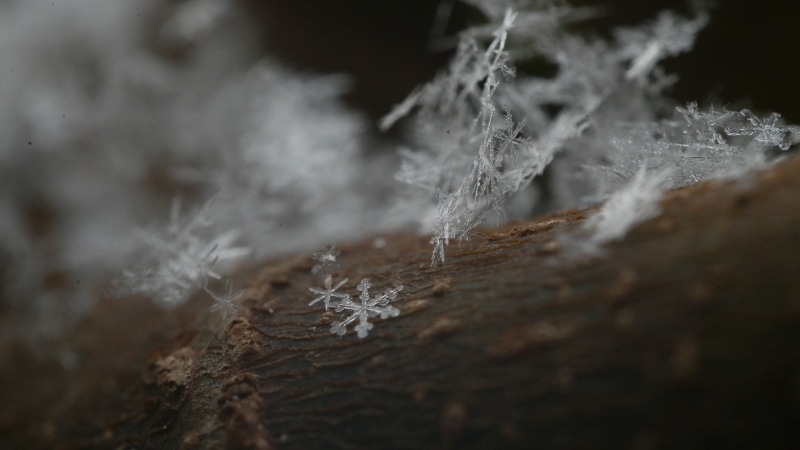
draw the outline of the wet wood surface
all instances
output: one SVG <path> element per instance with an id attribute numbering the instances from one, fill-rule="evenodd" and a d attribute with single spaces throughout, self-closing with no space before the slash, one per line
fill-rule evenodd
<path id="1" fill-rule="evenodd" d="M 466 243 L 450 243 L 445 264 L 431 269 L 429 238 L 408 234 L 387 234 L 344 245 L 332 274 L 334 282 L 347 278 L 342 290 L 355 296 L 360 279 L 369 278 L 375 293 L 401 282 L 405 287 L 394 303 L 401 315 L 384 320 L 376 318 L 368 337 L 360 340 L 350 326 L 345 336 L 330 334 L 331 322 L 345 315 L 307 304 L 314 297 L 307 287 L 323 285 L 322 278 L 311 273 L 311 254 L 281 258 L 236 274 L 247 287 L 238 317 L 226 322 L 207 311 L 210 301 L 204 294 L 169 314 L 141 301 L 108 300 L 64 344 L 83 362 L 71 370 L 20 349 L 4 353 L 0 381 L 12 389 L 0 394 L 0 444 L 15 448 L 192 449 L 575 448 L 632 449 L 751 448 L 800 448 L 800 160 L 792 157 L 772 168 L 735 181 L 712 181 L 668 193 L 662 203 L 664 214 L 634 229 L 623 241 L 607 245 L 601 255 L 581 254 L 568 244 L 590 211 L 567 210 L 526 222 L 514 222 Z"/>

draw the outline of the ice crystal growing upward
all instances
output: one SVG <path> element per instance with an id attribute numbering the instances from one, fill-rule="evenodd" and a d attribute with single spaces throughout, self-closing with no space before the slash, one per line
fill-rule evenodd
<path id="1" fill-rule="evenodd" d="M 599 242 L 617 238 L 652 209 L 645 200 L 657 201 L 662 172 L 669 171 L 672 186 L 686 185 L 746 167 L 754 167 L 765 162 L 764 150 L 776 146 L 785 150 L 795 141 L 786 138 L 798 128 L 779 125 L 777 113 L 762 121 L 745 109 L 739 115 L 725 110 L 702 112 L 695 103 L 676 110 L 662 92 L 677 80 L 658 65 L 662 60 L 692 49 L 697 34 L 708 22 L 708 12 L 698 5 L 689 19 L 664 11 L 650 25 L 616 30 L 613 41 L 573 35 L 562 25 L 588 17 L 591 11 L 573 8 L 563 1 L 522 2 L 497 0 L 470 0 L 490 21 L 460 33 L 457 51 L 447 70 L 416 91 L 381 121 L 383 129 L 409 115 L 410 148 L 401 148 L 402 165 L 395 178 L 417 190 L 421 196 L 439 202 L 434 213 L 420 213 L 421 217 L 439 216 L 434 220 L 419 220 L 419 224 L 433 231 L 431 265 L 445 261 L 445 248 L 452 237 L 462 237 L 488 216 L 504 220 L 509 198 L 524 190 L 535 190 L 530 181 L 548 171 L 546 193 L 526 196 L 545 200 L 543 204 L 526 203 L 515 214 L 526 215 L 533 211 L 585 205 L 606 200 L 629 183 L 630 194 L 638 187 L 649 187 L 638 200 L 623 195 L 605 210 L 595 240 Z M 514 65 L 541 57 L 558 67 L 555 77 L 516 76 Z M 643 172 L 644 161 L 661 170 Z M 754 136 L 749 145 L 738 136 Z"/>

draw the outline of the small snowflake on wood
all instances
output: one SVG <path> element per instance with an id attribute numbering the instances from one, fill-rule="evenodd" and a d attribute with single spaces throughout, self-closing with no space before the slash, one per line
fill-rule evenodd
<path id="1" fill-rule="evenodd" d="M 341 252 L 337 250 L 334 250 L 335 244 L 330 244 L 332 245 L 328 245 L 324 251 L 319 251 L 315 252 L 313 258 L 318 262 L 312 269 L 312 273 L 316 274 L 317 273 L 326 269 L 334 263 L 336 262 L 336 258 Z"/>
<path id="2" fill-rule="evenodd" d="M 331 301 L 331 297 L 336 297 L 345 301 L 351 298 L 349 294 L 338 293 L 334 292 L 349 280 L 346 278 L 334 286 L 332 286 L 332 276 L 327 273 L 325 280 L 325 289 L 313 288 L 307 288 L 312 292 L 319 295 L 307 305 L 310 306 L 320 301 L 324 301 L 325 311 L 329 310 Z"/>
<path id="3" fill-rule="evenodd" d="M 348 298 L 334 305 L 336 312 L 348 310 L 353 312 L 343 321 L 333 321 L 330 332 L 341 336 L 345 334 L 347 325 L 358 319 L 360 323 L 354 327 L 357 333 L 359 338 L 365 338 L 373 327 L 373 323 L 369 323 L 368 318 L 379 316 L 383 319 L 390 317 L 396 317 L 400 313 L 399 309 L 388 305 L 390 301 L 394 300 L 399 292 L 403 289 L 402 285 L 389 289 L 382 294 L 371 299 L 369 292 L 371 284 L 367 278 L 362 279 L 357 288 L 360 293 L 360 303 L 354 302 Z"/>
<path id="4" fill-rule="evenodd" d="M 203 289 L 215 302 L 210 309 L 212 311 L 219 311 L 222 315 L 223 319 L 227 319 L 229 315 L 235 314 L 238 309 L 238 305 L 235 303 L 243 293 L 244 290 L 234 291 L 230 279 L 226 279 L 225 284 L 225 290 L 223 294 L 217 294 L 210 290 L 206 285 Z"/>

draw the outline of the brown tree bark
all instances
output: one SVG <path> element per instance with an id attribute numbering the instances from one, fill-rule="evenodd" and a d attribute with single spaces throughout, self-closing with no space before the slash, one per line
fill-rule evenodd
<path id="1" fill-rule="evenodd" d="M 582 225 L 588 211 L 563 211 L 528 222 L 513 223 L 469 243 L 447 247 L 448 262 L 431 270 L 428 238 L 407 234 L 378 236 L 343 246 L 333 281 L 348 278 L 343 291 L 353 294 L 360 279 L 370 278 L 375 293 L 399 281 L 406 286 L 394 304 L 402 311 L 398 318 L 376 319 L 368 337 L 360 340 L 351 329 L 342 337 L 330 333 L 330 323 L 343 315 L 307 304 L 313 297 L 307 288 L 322 282 L 308 270 L 314 265 L 309 255 L 274 260 L 239 278 L 251 280 L 239 316 L 227 323 L 207 313 L 208 299 L 200 296 L 177 311 L 165 314 L 141 302 L 119 300 L 107 302 L 67 343 L 86 363 L 71 372 L 56 368 L 42 376 L 43 364 L 20 352 L 3 363 L 3 386 L 18 387 L 20 394 L 3 394 L 5 407 L 0 426 L 8 445 L 36 440 L 42 447 L 131 449 L 500 448 L 623 448 L 646 449 L 734 448 L 800 448 L 800 159 L 795 158 L 737 181 L 712 181 L 670 192 L 662 203 L 664 214 L 632 230 L 623 241 L 606 246 L 603 255 L 580 255 L 558 244 Z M 21 407 L 32 386 L 51 386 L 50 405 L 31 412 L 36 402 Z"/>

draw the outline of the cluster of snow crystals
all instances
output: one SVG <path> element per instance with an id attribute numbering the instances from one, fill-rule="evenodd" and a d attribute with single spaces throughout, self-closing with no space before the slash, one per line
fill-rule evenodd
<path id="1" fill-rule="evenodd" d="M 332 275 L 328 272 L 335 263 L 340 251 L 334 249 L 336 244 L 328 244 L 325 250 L 315 252 L 313 256 L 314 260 L 318 261 L 311 271 L 312 273 L 324 276 L 325 282 L 325 289 L 313 288 L 308 288 L 311 292 L 319 295 L 308 304 L 310 306 L 322 300 L 326 311 L 328 311 L 331 305 L 332 297 L 338 298 L 344 301 L 349 299 L 350 295 L 336 292 L 349 279 L 345 278 L 334 286 L 332 284 Z"/>
<path id="2" fill-rule="evenodd" d="M 380 316 L 383 319 L 399 315 L 400 310 L 388 304 L 396 299 L 399 292 L 403 289 L 403 285 L 398 285 L 373 298 L 370 297 L 369 290 L 371 284 L 368 278 L 362 279 L 357 288 L 360 293 L 359 297 L 360 303 L 352 300 L 349 294 L 336 292 L 348 279 L 346 278 L 333 285 L 331 273 L 324 272 L 325 287 L 321 289 L 312 287 L 308 289 L 318 296 L 308 303 L 309 306 L 322 301 L 327 312 L 332 307 L 336 312 L 351 311 L 351 313 L 345 320 L 332 322 L 331 333 L 339 335 L 345 335 L 347 325 L 358 319 L 360 323 L 354 327 L 359 338 L 365 338 L 374 325 L 368 322 L 369 318 Z M 319 263 L 312 269 L 312 273 L 318 274 L 335 263 L 340 251 L 334 251 L 334 244 L 327 246 L 326 250 L 315 252 L 314 259 Z"/>
<path id="3" fill-rule="evenodd" d="M 133 268 L 117 283 L 169 305 L 179 303 L 216 274 L 224 275 L 225 248 L 238 230 L 238 245 L 252 249 L 249 258 L 261 258 L 371 231 L 383 213 L 386 195 L 391 192 L 392 158 L 363 158 L 366 118 L 344 106 L 340 98 L 350 87 L 343 75 L 299 74 L 261 56 L 259 38 L 240 2 L 229 0 L 190 0 L 158 3 L 150 0 L 61 0 L 55 3 L 26 1 L 0 2 L 0 213 L 0 309 L 11 311 L 0 325 L 33 334 L 57 334 L 94 305 L 100 286 L 126 266 Z M 212 196 L 216 201 L 202 209 L 203 224 L 192 222 L 179 230 L 171 223 L 138 236 L 130 230 L 167 220 L 171 198 L 181 196 L 188 211 L 202 207 Z"/>
<path id="4" fill-rule="evenodd" d="M 184 303 L 192 293 L 201 288 L 206 288 L 210 279 L 222 279 L 213 266 L 229 264 L 247 255 L 252 251 L 248 248 L 232 246 L 238 236 L 235 232 L 227 232 L 213 238 L 207 238 L 209 223 L 202 210 L 189 220 L 182 223 L 179 216 L 181 203 L 176 199 L 173 204 L 170 223 L 165 232 L 147 232 L 139 229 L 139 234 L 146 248 L 136 270 L 124 270 L 122 277 L 115 281 L 119 294 L 145 294 L 166 307 L 173 307 Z"/>
<path id="5" fill-rule="evenodd" d="M 467 0 L 482 11 L 490 23 L 461 32 L 457 52 L 446 71 L 418 89 L 382 120 L 381 126 L 386 129 L 408 115 L 409 143 L 398 152 L 404 161 L 395 177 L 417 195 L 403 211 L 426 204 L 418 224 L 426 231 L 433 230 L 432 266 L 445 260 L 445 248 L 451 238 L 466 239 L 478 223 L 493 215 L 497 221 L 504 219 L 509 198 L 521 191 L 540 189 L 530 182 L 547 171 L 546 195 L 528 195 L 521 214 L 590 204 L 606 200 L 625 185 L 651 187 L 650 194 L 635 201 L 628 195 L 614 201 L 622 205 L 605 211 L 597 239 L 601 241 L 622 236 L 609 230 L 625 230 L 651 213 L 644 200 L 657 201 L 663 173 L 671 173 L 670 182 L 677 187 L 765 163 L 765 150 L 774 147 L 788 149 L 800 134 L 797 127 L 779 125 L 777 113 L 762 121 L 746 109 L 739 113 L 711 108 L 703 113 L 695 102 L 682 109 L 661 93 L 678 79 L 665 73 L 658 62 L 691 49 L 697 34 L 709 21 L 708 13 L 698 5 L 692 18 L 683 18 L 671 12 L 662 12 L 654 22 L 642 26 L 617 30 L 613 41 L 570 34 L 563 24 L 592 17 L 593 9 L 573 8 L 563 1 Z M 555 76 L 516 75 L 514 65 L 534 59 L 547 61 L 557 67 Z M 643 170 L 645 160 L 660 171 Z M 609 214 L 631 215 L 614 219 Z"/>

